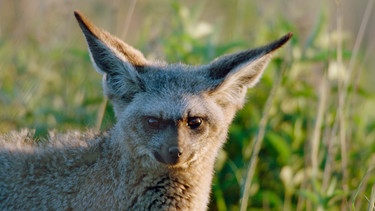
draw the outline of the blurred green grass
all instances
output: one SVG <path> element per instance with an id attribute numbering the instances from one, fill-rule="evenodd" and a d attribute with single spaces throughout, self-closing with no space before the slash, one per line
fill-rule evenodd
<path id="1" fill-rule="evenodd" d="M 368 208 L 371 192 L 375 187 L 375 129 L 375 102 L 371 54 L 374 48 L 374 41 L 369 38 L 370 26 L 356 57 L 356 65 L 352 76 L 345 73 L 354 54 L 352 48 L 358 32 L 349 30 L 350 25 L 344 25 L 343 31 L 337 31 L 337 15 L 341 5 L 326 3 L 294 2 L 212 1 L 194 1 L 188 2 L 167 0 L 155 2 L 145 1 L 112 1 L 108 3 L 97 1 L 33 1 L 0 1 L 0 133 L 23 128 L 35 128 L 39 136 L 45 135 L 48 130 L 55 129 L 59 131 L 92 128 L 99 124 L 102 130 L 109 128 L 115 120 L 111 106 L 105 106 L 104 117 L 99 116 L 105 102 L 102 94 L 100 74 L 95 72 L 90 62 L 83 37 L 73 17 L 73 10 L 78 8 L 98 25 L 125 40 L 145 53 L 148 58 L 192 64 L 206 63 L 220 55 L 264 44 L 290 31 L 295 34 L 289 45 L 276 54 L 260 83 L 248 92 L 248 102 L 238 114 L 230 129 L 229 140 L 217 161 L 210 210 L 238 210 L 247 169 L 254 143 L 254 138 L 258 132 L 265 105 L 276 78 L 281 76 L 281 83 L 277 89 L 271 107 L 257 167 L 250 190 L 249 210 L 364 210 Z M 342 1 L 344 11 L 352 5 L 346 1 Z M 339 99 L 343 92 L 347 96 L 340 105 Z M 348 90 L 343 86 L 345 77 L 348 81 Z M 346 20 L 352 17 L 344 13 Z M 342 66 L 338 65 L 342 55 Z M 336 48 L 341 43 L 342 49 Z M 292 9 L 298 6 L 300 10 Z"/>

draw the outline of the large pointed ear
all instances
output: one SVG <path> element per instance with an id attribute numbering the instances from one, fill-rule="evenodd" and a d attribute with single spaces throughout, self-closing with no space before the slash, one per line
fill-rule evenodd
<path id="1" fill-rule="evenodd" d="M 96 27 L 84 16 L 79 12 L 75 10 L 74 14 L 84 35 L 88 45 L 91 59 L 96 70 L 103 74 L 103 88 L 106 95 L 110 98 L 116 97 L 125 99 L 133 97 L 131 95 L 138 91 L 142 87 L 136 67 L 144 66 L 148 64 L 148 62 L 141 52 L 120 40 L 118 38 L 111 35 L 107 32 Z"/>
<path id="2" fill-rule="evenodd" d="M 210 91 L 210 95 L 217 97 L 220 102 L 224 104 L 230 103 L 236 105 L 239 109 L 243 105 L 247 88 L 253 87 L 260 79 L 264 70 L 271 58 L 273 52 L 283 45 L 292 37 L 292 33 L 289 33 L 279 39 L 265 46 L 236 53 L 220 57 L 212 62 L 206 67 L 209 75 L 209 78 L 214 81 L 214 88 Z"/>

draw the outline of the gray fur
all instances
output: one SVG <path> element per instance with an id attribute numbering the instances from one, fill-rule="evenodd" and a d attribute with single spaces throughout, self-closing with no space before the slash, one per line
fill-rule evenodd
<path id="1" fill-rule="evenodd" d="M 200 66 L 189 66 L 182 64 L 164 65 L 146 60 L 140 52 L 92 24 L 78 12 L 74 12 L 85 36 L 94 66 L 103 76 L 103 85 L 104 93 L 111 101 L 115 109 L 117 122 L 111 130 L 101 134 L 90 131 L 84 133 L 72 132 L 65 134 L 50 133 L 48 141 L 37 144 L 32 139 L 32 132 L 25 130 L 18 132 L 12 132 L 0 138 L 0 210 L 203 210 L 207 209 L 215 159 L 226 139 L 228 128 L 237 110 L 243 105 L 247 88 L 252 87 L 257 83 L 273 52 L 290 39 L 291 33 L 264 47 L 221 57 L 209 64 Z"/>

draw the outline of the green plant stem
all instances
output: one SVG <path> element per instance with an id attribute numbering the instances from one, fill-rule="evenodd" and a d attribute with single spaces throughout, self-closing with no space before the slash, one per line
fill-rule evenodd
<path id="1" fill-rule="evenodd" d="M 339 97 L 337 113 L 338 117 L 339 129 L 339 139 L 341 154 L 341 160 L 342 182 L 342 188 L 344 192 L 348 192 L 349 188 L 348 187 L 348 173 L 347 168 L 348 164 L 347 149 L 347 130 L 346 123 L 345 118 L 346 120 L 345 106 L 347 91 L 347 84 L 346 80 L 348 80 L 346 74 L 339 82 Z M 340 0 L 336 0 L 336 5 L 337 11 L 336 15 L 337 29 L 338 38 L 337 53 L 337 60 L 338 68 L 343 68 L 343 56 L 342 58 L 343 53 L 342 46 L 343 42 L 342 37 L 342 22 L 343 18 L 342 3 Z M 343 69 L 339 69 L 338 72 L 344 74 L 345 74 Z M 345 206 L 345 202 L 343 199 L 342 208 L 346 207 Z"/>
<path id="2" fill-rule="evenodd" d="M 368 211 L 374 211 L 375 209 L 375 182 L 372 187 L 371 195 L 369 204 L 368 209 Z"/>
<path id="3" fill-rule="evenodd" d="M 132 0 L 131 3 L 130 7 L 129 7 L 126 20 L 125 20 L 126 22 L 123 29 L 121 36 L 121 37 L 124 41 L 127 35 L 128 31 L 132 18 L 137 2 L 137 0 Z"/>
<path id="4" fill-rule="evenodd" d="M 319 93 L 320 98 L 318 108 L 316 120 L 314 128 L 313 137 L 312 135 L 311 144 L 312 148 L 311 149 L 311 155 L 312 175 L 314 179 L 315 179 L 318 173 L 319 165 L 319 149 L 321 137 L 321 130 L 326 106 L 328 86 L 327 84 L 326 75 L 324 75 L 322 79 L 322 81 L 320 85 L 320 95 Z"/>
<path id="5" fill-rule="evenodd" d="M 106 98 L 105 97 L 102 101 L 101 106 L 100 104 L 99 110 L 97 116 L 95 128 L 96 130 L 100 130 L 103 120 L 105 114 L 106 106 L 107 108 L 108 99 Z"/>
<path id="6" fill-rule="evenodd" d="M 366 7 L 366 9 L 362 18 L 361 23 L 355 42 L 352 52 L 353 52 L 349 62 L 348 69 L 348 74 L 352 80 L 354 89 L 358 86 L 359 77 L 363 68 L 358 67 L 354 68 L 355 62 L 358 56 L 360 46 L 361 46 L 365 32 L 365 31 L 367 27 L 371 16 L 371 12 L 374 5 L 375 0 L 368 0 Z M 349 110 L 352 105 L 353 101 L 352 99 L 355 94 L 355 91 L 353 91 L 348 93 L 348 106 L 347 110 Z M 348 85 L 349 84 L 346 84 L 346 89 Z"/>
<path id="7" fill-rule="evenodd" d="M 285 68 L 280 68 L 281 70 L 277 76 L 276 80 L 273 86 L 269 96 L 267 99 L 259 126 L 258 132 L 256 137 L 254 140 L 254 147 L 250 158 L 243 190 L 241 195 L 242 195 L 240 203 L 240 210 L 243 211 L 247 210 L 249 196 L 250 194 L 250 189 L 252 181 L 257 165 L 259 152 L 261 148 L 266 128 L 269 116 L 269 112 L 274 101 L 276 92 L 281 82 L 282 77 L 287 67 L 283 67 Z M 285 66 L 290 66 L 289 64 Z"/>
<path id="8" fill-rule="evenodd" d="M 136 4 L 137 4 L 137 0 L 132 0 L 131 4 L 128 10 L 126 21 L 126 22 L 123 29 L 121 37 L 123 39 L 125 39 L 126 36 L 130 25 L 135 8 Z M 103 120 L 105 113 L 106 108 L 108 103 L 108 99 L 106 97 L 102 102 L 99 109 L 97 117 L 96 125 L 95 129 L 100 130 Z"/>
<path id="9" fill-rule="evenodd" d="M 356 201 L 357 197 L 366 190 L 363 189 L 365 189 L 369 182 L 370 177 L 375 174 L 375 164 L 374 162 L 370 165 L 373 166 L 369 168 L 366 173 L 361 180 L 356 190 L 351 197 L 350 202 L 349 200 L 349 205 L 352 205 L 352 210 L 356 210 L 356 209 L 360 210 L 362 200 L 358 200 L 356 204 Z M 372 193 L 370 200 L 374 200 L 375 195 Z M 374 188 L 375 186 L 375 182 L 373 187 Z M 374 203 L 373 204 L 374 206 Z"/>

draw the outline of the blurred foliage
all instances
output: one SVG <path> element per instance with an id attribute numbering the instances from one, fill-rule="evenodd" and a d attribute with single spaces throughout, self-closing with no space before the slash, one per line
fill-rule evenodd
<path id="1" fill-rule="evenodd" d="M 136 35 L 127 33 L 138 42 L 137 46 L 150 58 L 164 59 L 171 62 L 182 62 L 190 64 L 206 63 L 218 56 L 248 47 L 255 47 L 266 43 L 290 31 L 295 34 L 290 43 L 274 57 L 260 83 L 248 92 L 248 102 L 236 117 L 230 129 L 229 140 L 218 156 L 210 206 L 210 210 L 238 210 L 245 177 L 253 145 L 253 138 L 257 134 L 264 107 L 277 74 L 288 68 L 282 76 L 282 84 L 278 88 L 270 112 L 256 173 L 250 191 L 249 210 L 363 210 L 367 208 L 372 186 L 375 182 L 375 131 L 374 90 L 358 82 L 358 76 L 348 75 L 347 66 L 354 53 L 344 44 L 352 41 L 353 37 L 343 36 L 342 40 L 337 39 L 338 32 L 329 27 L 336 18 L 323 8 L 305 40 L 299 35 L 300 28 L 285 17 L 273 14 L 270 19 L 259 20 L 259 15 L 267 16 L 267 10 L 257 7 L 254 2 L 238 1 L 238 6 L 232 9 L 227 1 L 220 1 L 214 6 L 204 1 L 190 5 L 181 1 L 161 1 L 159 7 L 152 8 L 144 2 L 138 5 L 149 14 L 141 17 L 144 24 Z M 62 131 L 95 127 L 100 121 L 102 130 L 109 128 L 115 120 L 112 107 L 104 101 L 100 85 L 100 75 L 94 72 L 82 36 L 73 39 L 71 34 L 69 43 L 59 42 L 68 32 L 52 40 L 43 41 L 44 31 L 32 34 L 27 26 L 21 39 L 13 39 L 18 30 L 8 31 L 11 27 L 4 24 L 0 35 L 0 132 L 26 127 L 35 128 L 38 136 L 44 136 L 48 130 L 55 129 Z M 225 24 L 223 20 L 205 20 L 207 10 L 212 6 L 226 8 L 229 15 L 238 17 L 234 24 Z M 108 20 L 116 20 L 113 5 L 107 7 L 98 3 L 93 8 L 98 20 L 110 11 Z M 152 10 L 157 14 L 167 14 L 165 22 L 155 26 Z M 346 92 L 344 112 L 340 113 L 339 95 Z M 343 126 L 347 148 L 343 148 L 339 136 Z M 361 61 L 367 57 L 365 49 L 361 49 L 357 60 Z M 366 78 L 371 67 L 362 64 L 361 69 Z M 69 30 L 75 30 L 74 35 L 80 33 L 77 26 L 71 24 Z M 321 123 L 317 125 L 320 108 L 323 113 Z M 317 157 L 313 157 L 312 147 L 317 145 Z M 349 80 L 348 89 L 343 89 L 342 85 L 345 80 Z M 270 12 L 275 10 L 271 3 L 265 3 Z M 338 42 L 344 43 L 342 51 L 336 48 Z M 252 13 L 245 13 L 241 7 L 251 8 Z M 100 107 L 105 109 L 104 118 L 99 115 Z M 343 65 L 339 66 L 338 55 L 342 55 Z M 247 24 L 241 19 L 252 20 L 252 25 Z M 47 36 L 54 36 L 54 32 L 50 30 Z M 317 166 L 311 164 L 316 158 Z M 245 31 L 250 28 L 254 34 Z M 317 131 L 318 138 L 314 139 Z"/>

